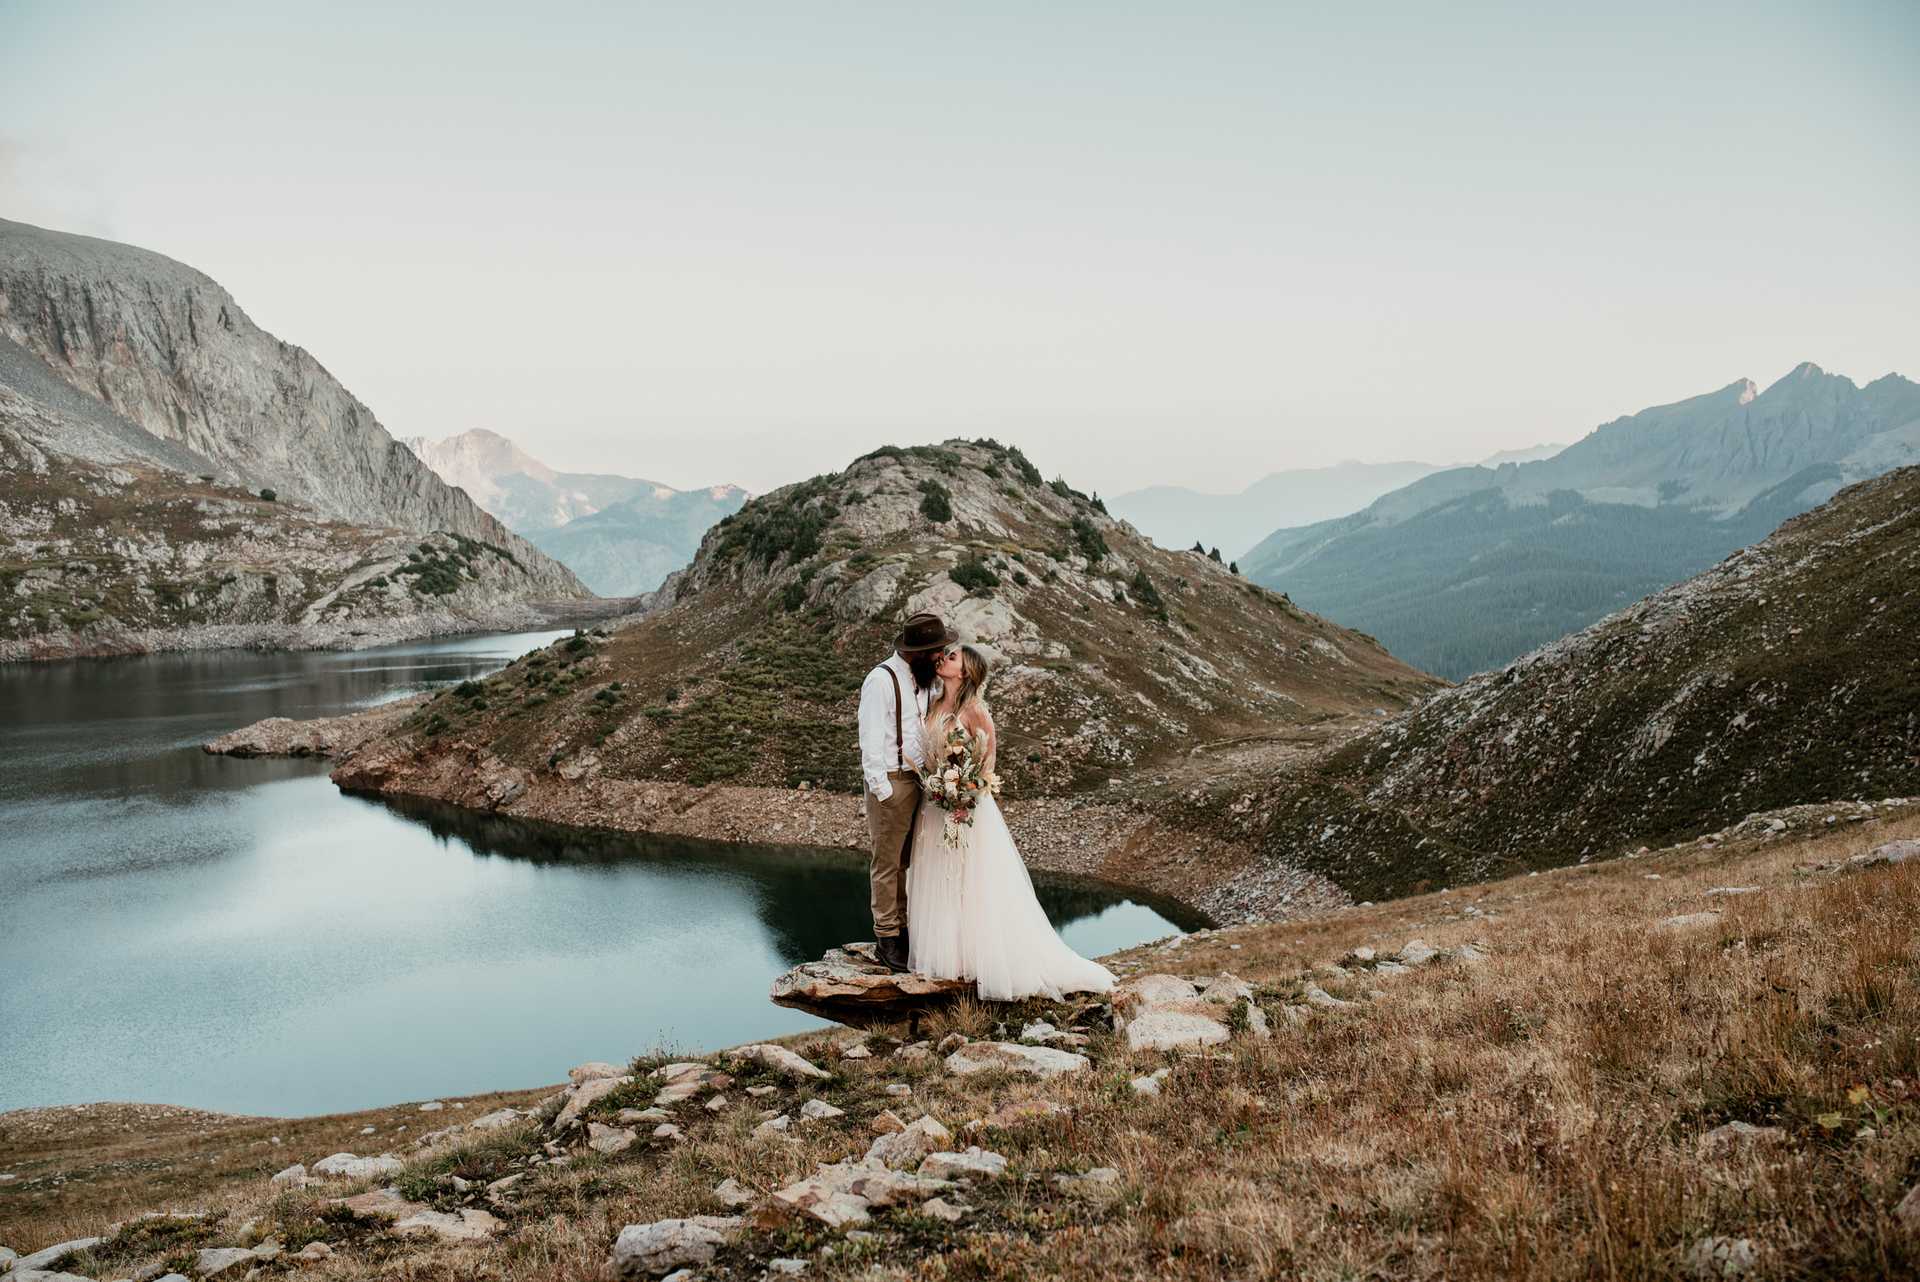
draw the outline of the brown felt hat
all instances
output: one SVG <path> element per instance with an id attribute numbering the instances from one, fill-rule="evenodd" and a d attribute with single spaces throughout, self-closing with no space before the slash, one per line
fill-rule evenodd
<path id="1" fill-rule="evenodd" d="M 900 635 L 895 639 L 895 649 L 903 654 L 940 648 L 953 643 L 960 638 L 937 614 L 922 611 L 907 619 Z"/>

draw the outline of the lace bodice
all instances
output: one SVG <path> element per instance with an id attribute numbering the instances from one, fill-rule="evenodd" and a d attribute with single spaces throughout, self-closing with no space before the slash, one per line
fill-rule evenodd
<path id="1" fill-rule="evenodd" d="M 986 770 L 992 771 L 997 751 L 997 740 L 990 714 L 987 714 L 987 725 L 969 729 L 963 726 L 973 741 L 973 752 L 984 761 Z M 937 745 L 944 745 L 948 724 L 955 718 L 951 712 L 934 712 L 925 722 L 926 741 L 930 751 L 938 751 Z"/>

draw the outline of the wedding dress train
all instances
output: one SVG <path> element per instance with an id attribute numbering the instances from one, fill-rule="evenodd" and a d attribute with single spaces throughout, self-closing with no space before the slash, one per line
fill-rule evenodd
<path id="1" fill-rule="evenodd" d="M 1004 1001 L 1040 995 L 1057 1000 L 1069 992 L 1106 992 L 1116 981 L 1106 968 L 1077 954 L 1060 939 L 1036 897 L 1030 877 L 995 799 L 988 794 L 977 803 L 973 824 L 962 831 L 960 849 L 949 849 L 943 836 L 945 814 L 930 802 L 923 804 L 918 817 L 908 872 L 909 962 L 911 970 L 929 977 L 975 979 L 981 999 Z"/>

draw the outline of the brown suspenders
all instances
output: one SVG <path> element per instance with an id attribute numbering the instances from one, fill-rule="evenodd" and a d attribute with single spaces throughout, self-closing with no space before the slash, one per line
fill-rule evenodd
<path id="1" fill-rule="evenodd" d="M 891 667 L 883 664 L 882 669 L 887 672 L 893 684 L 896 697 L 896 742 L 898 769 L 904 770 L 904 743 L 902 717 L 903 713 L 903 703 L 901 690 L 897 674 Z"/>

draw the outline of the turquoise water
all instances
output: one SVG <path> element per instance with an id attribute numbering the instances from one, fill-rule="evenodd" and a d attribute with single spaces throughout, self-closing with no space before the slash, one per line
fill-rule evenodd
<path id="1" fill-rule="evenodd" d="M 442 640 L 347 654 L 262 655 L 236 652 L 0 667 L 0 912 L 0 1109 L 112 1099 L 191 1105 L 230 1112 L 300 1115 L 557 1081 L 571 1064 L 660 1048 L 703 1049 L 817 1025 L 766 1000 L 774 974 L 833 945 L 869 936 L 864 860 L 844 852 L 587 834 L 425 805 L 398 806 L 339 794 L 321 762 L 209 758 L 198 744 L 261 716 L 319 716 L 486 673 L 562 632 Z M 1070 943 L 1091 956 L 1176 932 L 1179 911 L 1110 888 L 1038 877 L 1042 900 Z"/>

